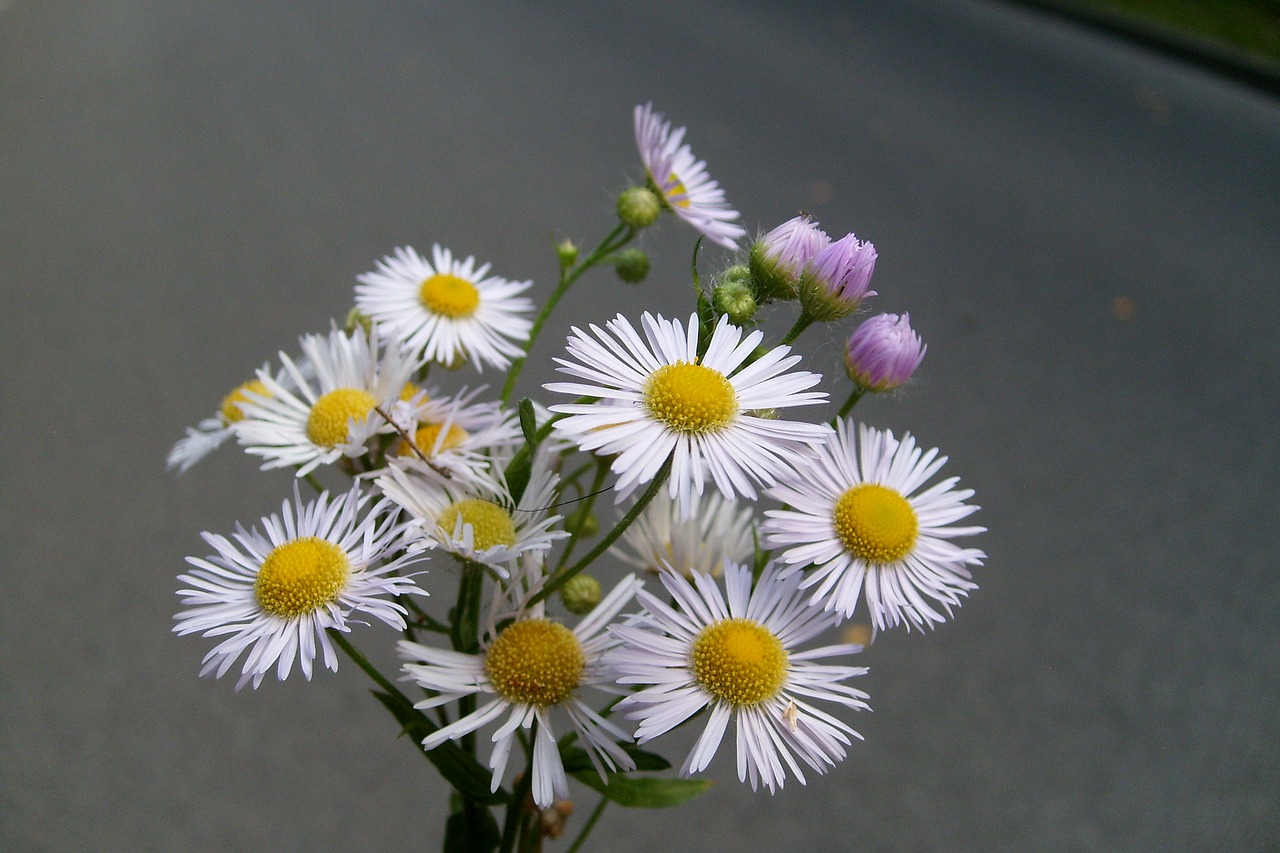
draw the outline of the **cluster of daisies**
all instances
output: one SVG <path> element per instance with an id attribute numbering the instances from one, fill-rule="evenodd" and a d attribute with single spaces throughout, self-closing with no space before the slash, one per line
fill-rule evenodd
<path id="1" fill-rule="evenodd" d="M 851 234 L 833 241 L 808 215 L 797 216 L 744 247 L 745 229 L 678 129 L 644 105 L 633 116 L 645 180 L 619 197 L 619 228 L 587 256 L 562 243 L 557 300 L 583 271 L 629 256 L 618 250 L 665 213 L 673 213 L 711 242 L 739 252 L 686 316 L 621 316 L 573 330 L 557 363 L 565 380 L 544 385 L 549 405 L 508 399 L 537 329 L 529 281 L 512 281 L 436 245 L 427 258 L 404 246 L 356 280 L 353 313 L 342 327 L 301 337 L 296 351 L 263 366 L 173 448 L 168 465 L 183 472 L 231 438 L 269 468 L 295 471 L 297 483 L 280 511 L 230 535 L 203 534 L 212 554 L 188 558 L 175 632 L 215 638 L 200 674 L 238 673 L 237 688 L 299 669 L 310 680 L 318 658 L 332 671 L 352 626 L 376 620 L 400 632 L 401 678 L 422 690 L 416 709 L 433 712 L 426 750 L 492 726 L 488 764 L 497 791 L 519 743 L 533 800 L 543 808 L 569 795 L 562 747 L 582 748 L 602 778 L 636 769 L 635 749 L 701 715 L 701 733 L 680 768 L 685 776 L 707 769 L 732 722 L 739 779 L 771 790 L 839 762 L 857 734 L 837 713 L 865 709 L 866 694 L 846 683 L 867 670 L 846 663 L 862 644 L 814 642 L 858 613 L 875 629 L 929 627 L 947 619 L 970 591 L 984 552 L 955 542 L 984 529 L 960 523 L 977 509 L 954 477 L 935 480 L 947 459 L 905 435 L 856 424 L 845 416 L 863 394 L 890 391 L 910 379 L 926 351 L 905 314 L 872 316 L 850 334 L 845 350 L 848 400 L 831 422 L 793 419 L 792 410 L 827 403 L 821 375 L 804 370 L 788 344 L 814 322 L 839 322 L 870 299 L 876 248 Z M 790 334 L 771 347 L 755 315 L 763 307 L 797 314 Z M 507 374 L 508 391 L 451 386 L 463 366 Z M 611 492 L 622 521 L 606 530 L 594 510 L 597 495 Z M 610 561 L 631 571 L 605 591 L 597 579 Z M 458 596 L 444 618 L 426 597 Z"/>

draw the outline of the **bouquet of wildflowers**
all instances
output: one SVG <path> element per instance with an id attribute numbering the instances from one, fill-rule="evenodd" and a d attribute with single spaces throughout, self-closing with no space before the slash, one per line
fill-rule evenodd
<path id="1" fill-rule="evenodd" d="M 805 370 L 788 346 L 812 324 L 844 322 L 870 299 L 876 248 L 851 234 L 835 241 L 803 213 L 750 243 L 720 188 L 669 122 L 646 105 L 635 109 L 635 133 L 646 181 L 619 194 L 616 227 L 587 255 L 566 240 L 557 247 L 559 282 L 539 311 L 527 295 L 533 282 L 508 280 L 437 245 L 427 257 L 403 246 L 358 278 L 352 313 L 326 333 L 308 335 L 225 397 L 218 413 L 187 432 L 167 461 L 182 472 L 231 438 L 270 468 L 293 469 L 298 482 L 278 513 L 227 536 L 205 532 L 208 556 L 188 558 L 174 631 L 214 639 L 200 674 L 236 674 L 236 688 L 337 666 L 341 651 L 373 679 L 377 698 L 453 789 L 444 831 L 445 850 L 538 850 L 568 829 L 572 776 L 599 804 L 571 835 L 578 850 L 607 803 L 656 808 L 682 803 L 706 788 L 705 772 L 727 735 L 734 743 L 738 780 L 770 791 L 835 766 L 858 735 L 848 720 L 869 698 L 849 682 L 867 672 L 849 662 L 877 630 L 938 624 L 975 588 L 970 572 L 986 555 L 954 542 L 984 529 L 958 524 L 977 509 L 954 477 L 933 481 L 947 460 L 910 437 L 852 422 L 848 413 L 863 395 L 891 391 L 910 379 L 926 352 L 906 315 L 883 314 L 864 320 L 847 338 L 845 401 L 829 424 L 799 418 L 829 398 L 821 376 Z M 648 257 L 629 243 L 668 212 L 697 230 L 690 305 L 674 318 L 651 312 L 573 329 L 555 361 L 565 380 L 545 385 L 538 399 L 513 397 L 522 368 L 552 310 L 585 272 L 606 265 L 631 283 L 648 273 Z M 377 621 L 398 632 L 399 674 L 380 673 L 350 640 Z M 701 734 L 676 769 L 661 753 L 663 735 L 688 724 Z M 703 284 L 697 267 L 703 240 L 742 253 Z M 755 327 L 760 309 L 794 313 L 792 329 L 776 343 Z M 461 367 L 506 372 L 501 393 L 457 381 Z M 872 629 L 823 646 L 821 637 L 857 613 Z M 616 523 L 598 521 L 612 502 Z"/>

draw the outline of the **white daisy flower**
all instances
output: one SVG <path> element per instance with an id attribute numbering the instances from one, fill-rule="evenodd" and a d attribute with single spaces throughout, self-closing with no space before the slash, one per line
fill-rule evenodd
<path id="1" fill-rule="evenodd" d="M 529 481 L 519 502 L 513 501 L 507 486 L 498 475 L 488 472 L 466 480 L 445 478 L 412 457 L 400 458 L 374 482 L 381 491 L 411 515 L 412 534 L 461 558 L 483 564 L 502 577 L 507 577 L 514 562 L 528 552 L 547 552 L 556 540 L 568 536 L 565 531 L 551 529 L 562 517 L 549 514 L 549 508 L 555 503 L 559 476 L 549 468 L 545 454 L 539 454 L 533 461 Z"/>
<path id="2" fill-rule="evenodd" d="M 603 779 L 606 770 L 632 770 L 635 763 L 616 741 L 630 741 L 626 733 L 591 709 L 581 698 L 584 688 L 591 687 L 616 693 L 611 673 L 602 663 L 602 654 L 616 642 L 604 630 L 643 584 L 629 574 L 573 630 L 544 616 L 540 604 L 499 631 L 491 626 L 480 654 L 466 654 L 404 641 L 398 643 L 408 676 L 422 687 L 438 693 L 414 706 L 425 710 L 478 694 L 493 698 L 465 716 L 425 738 L 422 746 L 429 750 L 449 739 L 455 740 L 499 719 L 506 718 L 491 737 L 494 746 L 489 761 L 493 791 L 500 787 L 518 729 L 530 729 L 536 720 L 532 767 L 532 795 L 538 807 L 548 808 L 556 798 L 568 799 L 568 786 L 552 723 L 552 710 L 562 708 Z"/>
<path id="3" fill-rule="evenodd" d="M 694 574 L 692 582 L 670 571 L 660 577 L 674 604 L 641 590 L 637 595 L 644 611 L 628 623 L 609 628 L 623 643 L 608 656 L 620 685 L 647 685 L 624 698 L 616 708 L 639 724 L 635 737 L 640 745 L 664 734 L 707 707 L 711 710 L 705 728 L 682 766 L 681 775 L 688 776 L 708 767 L 732 719 L 735 725 L 738 776 L 755 790 L 761 783 L 772 792 L 784 785 L 787 766 L 802 785 L 806 782 L 796 757 L 820 774 L 845 756 L 845 747 L 859 734 L 846 724 L 810 704 L 810 700 L 833 702 L 855 710 L 867 709 L 867 694 L 839 682 L 866 673 L 866 668 L 813 662 L 860 651 L 862 646 L 844 644 L 799 651 L 795 648 L 836 623 L 835 615 L 807 606 L 798 590 L 798 579 L 782 579 L 773 567 L 767 568 L 752 591 L 750 569 L 731 563 L 724 568 L 725 595 L 710 574 Z"/>
<path id="4" fill-rule="evenodd" d="M 515 282 L 489 274 L 490 264 L 476 265 L 474 257 L 457 260 L 449 250 L 434 244 L 430 262 L 408 247 L 396 248 L 394 255 L 377 262 L 377 270 L 359 275 L 355 298 L 356 306 L 377 323 L 379 332 L 386 341 L 402 341 L 411 349 L 422 354 L 423 359 L 451 366 L 471 357 L 480 371 L 486 365 L 506 369 L 512 357 L 524 354 L 519 344 L 528 339 L 532 322 L 524 316 L 533 310 L 532 301 L 518 295 L 532 286 L 532 281 Z"/>
<path id="5" fill-rule="evenodd" d="M 403 550 L 403 528 L 385 500 L 368 508 L 369 498 L 356 488 L 331 500 L 327 492 L 310 502 L 303 502 L 295 489 L 293 501 L 284 501 L 281 514 L 261 519 L 263 532 L 238 527 L 233 539 L 205 532 L 202 538 L 218 552 L 206 559 L 187 557 L 194 570 L 178 579 L 189 586 L 178 591 L 186 609 L 175 615 L 179 636 L 199 632 L 208 637 L 227 636 L 204 657 L 201 675 L 223 676 L 247 650 L 236 690 L 251 681 L 255 689 L 273 666 L 281 682 L 289 675 L 296 657 L 305 679 L 311 679 L 313 660 L 320 654 L 329 670 L 337 669 L 337 656 L 325 629 L 347 631 L 350 618 L 357 613 L 368 614 L 397 629 L 404 629 L 404 608 L 386 597 L 410 594 L 426 595 L 411 578 L 396 573 L 421 557 L 421 549 L 405 553 L 379 566 L 375 564 L 387 554 Z"/>
<path id="6" fill-rule="evenodd" d="M 799 356 L 788 356 L 789 347 L 776 347 L 748 364 L 764 334 L 758 330 L 746 335 L 722 316 L 702 357 L 697 354 L 698 322 L 692 315 L 687 325 L 645 313 L 642 318 L 644 340 L 622 314 L 606 324 L 607 332 L 591 324 L 596 340 L 574 327 L 568 339 L 568 352 L 576 361 L 557 359 L 561 372 L 583 379 L 588 383 L 550 383 L 544 387 L 555 392 L 598 398 L 600 403 L 555 405 L 551 410 L 571 415 L 557 422 L 555 428 L 586 451 L 616 456 L 612 464 L 619 502 L 640 485 L 651 481 L 668 458 L 672 459 L 670 492 L 686 515 L 692 510 L 691 494 L 702 493 L 707 474 L 725 496 L 757 497 L 752 482 L 769 486 L 829 437 L 830 429 L 823 425 L 758 416 L 755 412 L 824 402 L 826 393 L 805 391 L 821 381 L 821 375 L 803 371 L 785 372 L 801 360 Z"/>
<path id="7" fill-rule="evenodd" d="M 979 509 L 964 502 L 974 491 L 954 489 L 959 478 L 948 478 L 918 494 L 914 493 L 948 461 L 935 448 L 924 453 L 908 433 L 898 442 L 890 431 L 861 426 L 856 447 L 852 420 L 841 420 L 836 437 L 790 479 L 768 493 L 791 508 L 767 511 L 763 530 L 770 546 L 786 548 L 778 558 L 788 565 L 787 574 L 804 572 L 802 588 L 817 587 L 811 602 L 850 617 L 863 591 L 874 623 L 880 630 L 904 622 L 922 627 L 944 621 L 973 588 L 969 566 L 981 565 L 986 555 L 980 550 L 956 546 L 950 539 L 984 532 L 986 528 L 950 526 Z"/>
<path id="8" fill-rule="evenodd" d="M 392 429 L 375 411 L 376 407 L 388 412 L 399 399 L 417 365 L 406 350 L 392 346 L 380 355 L 376 341 L 360 332 L 350 336 L 335 328 L 327 336 L 309 335 L 300 339 L 302 353 L 316 374 L 311 379 L 284 353 L 279 354 L 289 382 L 278 381 L 263 370 L 257 376 L 267 390 L 267 395 L 253 395 L 240 405 L 245 416 L 236 424 L 237 439 L 249 453 L 265 458 L 263 469 L 298 466 L 297 476 L 302 477 L 320 465 L 332 463 L 343 456 L 354 457 L 362 455 L 371 436 Z"/>
<path id="9" fill-rule="evenodd" d="M 251 395 L 269 396 L 269 391 L 261 380 L 255 378 L 243 383 L 235 388 L 224 397 L 217 413 L 212 417 L 201 420 L 196 427 L 188 427 L 184 438 L 177 442 L 166 459 L 166 468 L 181 474 L 226 442 L 234 433 L 234 426 L 245 416 L 240 404 L 251 401 Z M 275 378 L 277 382 L 289 384 L 287 373 L 283 370 L 276 373 Z M 304 373 L 309 373 L 309 367 L 304 361 L 300 367 Z M 266 371 L 269 366 L 264 364 L 261 370 Z"/>
<path id="10" fill-rule="evenodd" d="M 663 120 L 663 114 L 653 112 L 652 103 L 634 108 L 634 119 L 636 141 L 642 161 L 655 190 L 674 213 L 712 241 L 733 250 L 747 231 L 733 222 L 741 215 L 727 203 L 723 189 L 707 175 L 705 162 L 695 158 L 688 145 L 681 144 L 687 128 L 680 127 L 672 131 L 671 123 Z"/>
<path id="11" fill-rule="evenodd" d="M 488 470 L 494 453 L 503 456 L 509 455 L 512 448 L 523 444 L 524 438 L 514 412 L 503 410 L 497 401 L 477 403 L 472 401 L 485 390 L 484 386 L 471 391 L 464 389 L 454 396 L 435 396 L 424 393 L 399 405 L 406 416 L 405 432 L 413 438 L 412 446 L 402 438 L 395 443 L 391 451 L 401 457 L 425 457 L 439 470 L 446 471 L 461 479 L 476 478 Z"/>
<path id="12" fill-rule="evenodd" d="M 741 506 L 717 493 L 693 494 L 691 514 L 687 518 L 667 491 L 661 491 L 623 533 L 620 541 L 609 552 L 628 565 L 656 574 L 668 568 L 687 576 L 696 573 L 720 575 L 726 560 L 738 564 L 749 561 L 754 553 L 752 506 Z"/>

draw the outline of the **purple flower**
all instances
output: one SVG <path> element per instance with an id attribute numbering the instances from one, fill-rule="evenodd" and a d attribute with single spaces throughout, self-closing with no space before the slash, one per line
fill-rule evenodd
<path id="1" fill-rule="evenodd" d="M 878 253 L 872 243 L 859 240 L 851 233 L 819 251 L 810 263 L 805 273 L 822 286 L 826 294 L 853 309 L 865 298 L 876 294 L 868 289 Z"/>
<path id="2" fill-rule="evenodd" d="M 862 390 L 880 392 L 898 387 L 909 379 L 922 361 L 927 348 L 909 324 L 909 315 L 881 314 L 867 320 L 854 331 L 846 345 L 845 362 L 848 375 Z"/>
<path id="3" fill-rule="evenodd" d="M 830 238 L 807 214 L 801 214 L 772 229 L 753 245 L 750 256 L 751 271 L 756 280 L 759 293 L 763 298 L 795 298 L 800 274 L 820 251 L 830 245 Z"/>

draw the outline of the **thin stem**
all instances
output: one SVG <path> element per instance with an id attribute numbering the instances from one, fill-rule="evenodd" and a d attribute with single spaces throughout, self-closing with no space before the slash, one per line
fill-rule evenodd
<path id="1" fill-rule="evenodd" d="M 385 691 L 393 696 L 397 696 L 410 705 L 413 704 L 388 680 L 347 640 L 342 632 L 329 628 L 327 633 L 343 651 Z"/>
<path id="2" fill-rule="evenodd" d="M 561 299 L 576 280 L 590 268 L 605 259 L 609 254 L 627 243 L 634 237 L 635 231 L 624 224 L 620 222 L 589 255 L 572 268 L 562 268 L 558 285 L 533 322 L 528 339 L 524 345 L 524 355 L 514 359 L 502 391 L 501 400 L 504 406 L 508 403 L 530 351 L 541 330 Z"/>
<path id="3" fill-rule="evenodd" d="M 318 495 L 325 491 L 324 487 L 312 473 L 307 473 L 303 478 L 316 492 Z"/>
<path id="4" fill-rule="evenodd" d="M 865 393 L 864 389 L 856 385 L 849 397 L 842 406 L 833 420 L 833 425 L 835 420 L 845 417 L 853 408 Z"/>
<path id="5" fill-rule="evenodd" d="M 547 582 L 541 590 L 530 599 L 530 605 L 543 601 L 607 550 L 633 522 L 655 496 L 669 475 L 672 467 L 672 458 L 668 457 L 647 489 L 612 530 L 586 555 L 571 567 L 557 574 Z"/>
<path id="6" fill-rule="evenodd" d="M 571 537 L 556 567 L 556 571 L 560 571 L 568 561 L 580 538 L 580 533 L 593 506 L 596 498 L 601 492 L 603 482 L 608 472 L 608 460 L 604 457 L 598 457 L 596 464 L 597 470 L 589 491 L 583 500 L 581 506 L 575 510 L 576 515 L 574 528 L 570 531 Z"/>
<path id="7" fill-rule="evenodd" d="M 602 796 L 599 802 L 589 817 L 586 823 L 571 847 L 568 849 L 567 853 L 577 853 L 585 842 L 588 835 L 598 821 L 609 801 L 607 798 Z"/>
<path id="8" fill-rule="evenodd" d="M 806 330 L 815 320 L 807 311 L 803 311 L 791 329 L 781 341 L 779 345 L 788 345 L 798 338 L 802 332 Z"/>

